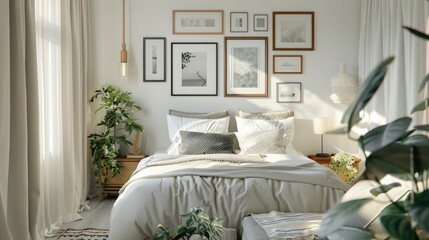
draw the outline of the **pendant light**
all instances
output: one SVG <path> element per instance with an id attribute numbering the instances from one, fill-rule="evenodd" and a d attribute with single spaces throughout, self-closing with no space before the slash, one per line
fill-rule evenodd
<path id="1" fill-rule="evenodd" d="M 340 65 L 340 71 L 335 77 L 331 79 L 331 91 L 332 93 L 330 97 L 333 102 L 337 104 L 348 104 L 352 102 L 356 96 L 359 87 L 359 83 L 358 79 L 350 75 L 346 74 L 345 68 L 345 64 L 343 61 Z M 342 59 L 344 62 L 344 10 L 345 12 L 344 5 L 345 0 L 341 0 L 342 4 L 342 44 Z"/>
<path id="2" fill-rule="evenodd" d="M 128 73 L 127 54 L 125 39 L 125 0 L 122 0 L 122 47 L 120 55 L 119 72 L 119 76 L 124 79 L 127 79 Z"/>

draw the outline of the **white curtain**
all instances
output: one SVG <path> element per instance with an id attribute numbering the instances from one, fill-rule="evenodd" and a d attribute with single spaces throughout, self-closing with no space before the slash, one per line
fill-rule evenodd
<path id="1" fill-rule="evenodd" d="M 54 0 L 50 1 L 36 0 L 37 47 L 38 51 L 39 73 L 39 86 L 42 117 L 40 141 L 41 145 L 43 185 L 43 202 L 45 235 L 49 235 L 63 223 L 73 221 L 81 218 L 78 211 L 85 207 L 85 202 L 88 192 L 88 187 L 87 128 L 87 107 L 88 99 L 87 88 L 90 64 L 89 53 L 89 1 L 81 0 Z"/>
<path id="2" fill-rule="evenodd" d="M 418 86 L 424 77 L 426 70 L 426 44 L 423 40 L 411 35 L 408 31 L 404 30 L 401 26 L 408 26 L 423 31 L 426 29 L 426 9 L 427 1 L 421 0 L 362 0 L 359 63 L 359 74 L 361 79 L 364 80 L 378 63 L 390 56 L 395 56 L 395 60 L 390 66 L 385 81 L 372 100 L 364 119 L 373 124 L 372 127 L 389 122 L 405 115 L 409 115 L 410 111 L 422 98 L 417 93 Z"/>
<path id="3" fill-rule="evenodd" d="M 87 88 L 90 65 L 89 57 L 88 0 L 58 0 L 52 1 L 34 0 L 0 0 L 0 25 L 2 32 L 0 36 L 0 210 L 0 240 L 11 240 L 44 239 L 44 234 L 67 221 L 72 221 L 80 218 L 78 211 L 82 209 L 88 192 L 88 173 L 86 126 L 87 122 Z"/>
<path id="4" fill-rule="evenodd" d="M 0 138 L 0 239 L 4 240 L 15 239 L 43 239 L 43 235 L 37 228 L 39 222 L 41 198 L 41 185 L 39 141 L 39 111 L 37 83 L 36 48 L 34 14 L 34 0 L 9 0 L 0 2 L 0 22 L 1 26 L 0 47 Z"/>

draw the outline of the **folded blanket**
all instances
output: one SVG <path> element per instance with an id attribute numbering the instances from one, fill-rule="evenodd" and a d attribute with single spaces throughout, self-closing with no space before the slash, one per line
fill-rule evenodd
<path id="1" fill-rule="evenodd" d="M 275 211 L 265 214 L 250 214 L 254 219 L 264 230 L 270 239 L 277 239 L 310 240 L 314 239 L 319 227 L 323 214 L 313 213 L 284 213 Z"/>
<path id="2" fill-rule="evenodd" d="M 145 166 L 154 166 L 169 165 L 189 162 L 198 161 L 204 161 L 208 160 L 218 162 L 241 163 L 269 163 L 263 159 L 260 155 L 243 155 L 221 154 L 206 154 L 204 155 L 160 155 L 147 161 Z"/>

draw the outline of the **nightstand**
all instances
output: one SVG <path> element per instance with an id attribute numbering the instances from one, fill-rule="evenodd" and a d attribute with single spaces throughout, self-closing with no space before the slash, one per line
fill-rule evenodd
<path id="1" fill-rule="evenodd" d="M 118 195 L 121 188 L 129 179 L 137 167 L 138 163 L 140 162 L 141 158 L 134 158 L 118 157 L 117 159 L 121 164 L 121 168 L 120 166 L 121 171 L 119 175 L 118 173 L 114 178 L 109 171 L 108 176 L 107 183 L 102 187 L 99 186 L 99 201 L 101 202 L 103 198 L 103 196 L 107 194 L 108 195 L 112 194 L 114 195 Z M 100 173 L 99 178 L 99 183 L 101 183 L 104 181 Z"/>
<path id="2" fill-rule="evenodd" d="M 314 155 L 308 155 L 308 157 L 321 165 L 322 165 L 329 168 L 329 166 L 331 159 L 335 154 L 330 154 L 330 156 L 325 157 L 321 157 Z M 360 158 L 354 157 L 355 161 L 355 166 L 358 171 L 359 171 L 359 164 L 361 160 Z M 343 181 L 345 178 L 346 177 L 341 174 L 337 176 L 340 177 Z"/>

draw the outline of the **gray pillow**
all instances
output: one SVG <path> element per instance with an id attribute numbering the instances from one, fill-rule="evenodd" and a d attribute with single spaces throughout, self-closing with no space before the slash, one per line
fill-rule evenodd
<path id="1" fill-rule="evenodd" d="M 184 112 L 173 110 L 169 110 L 169 115 L 173 115 L 173 116 L 189 118 L 206 119 L 217 119 L 226 117 L 230 116 L 228 110 L 218 111 L 218 112 L 198 113 L 194 113 Z"/>
<path id="2" fill-rule="evenodd" d="M 295 116 L 294 115 L 294 112 L 291 110 L 282 111 L 262 112 L 252 112 L 244 110 L 239 109 L 238 112 L 238 116 L 243 118 L 252 119 L 272 120 L 280 120 Z"/>
<path id="3" fill-rule="evenodd" d="M 235 134 L 231 133 L 224 134 L 210 133 L 192 132 L 186 131 L 180 131 L 181 140 L 180 153 L 182 155 L 193 155 L 204 154 L 227 153 L 235 153 L 233 148 L 235 139 Z"/>

